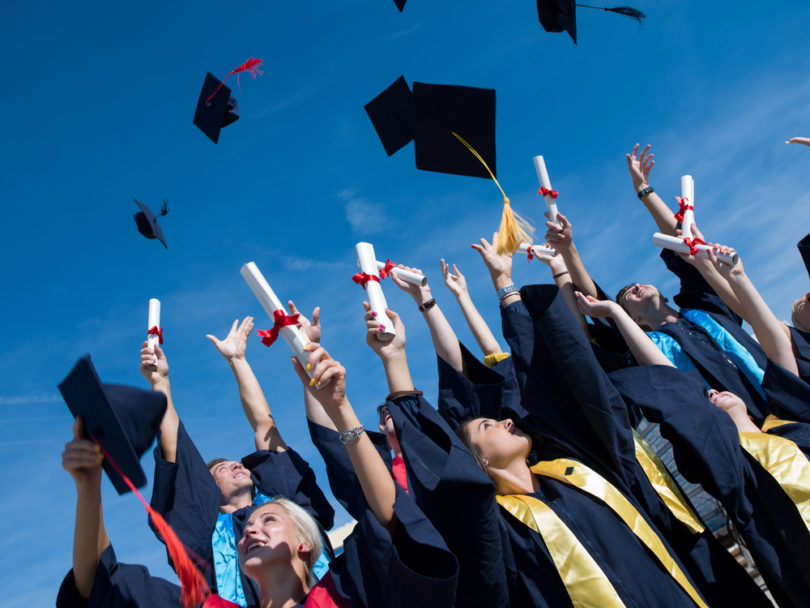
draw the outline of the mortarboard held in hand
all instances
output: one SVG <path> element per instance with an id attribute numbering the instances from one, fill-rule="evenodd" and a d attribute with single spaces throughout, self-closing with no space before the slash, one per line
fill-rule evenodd
<path id="1" fill-rule="evenodd" d="M 135 199 L 135 201 L 141 210 L 134 214 L 135 223 L 139 232 L 148 239 L 157 239 L 168 249 L 163 233 L 156 216 L 146 205 Z M 161 215 L 165 215 L 169 212 L 165 201 L 161 211 Z"/>
<path id="2" fill-rule="evenodd" d="M 545 31 L 554 33 L 563 32 L 568 32 L 574 43 L 577 43 L 576 8 L 587 8 L 611 12 L 635 19 L 640 23 L 647 16 L 642 12 L 629 6 L 604 7 L 577 3 L 573 0 L 537 0 L 537 8 L 539 20 Z"/>
<path id="3" fill-rule="evenodd" d="M 193 122 L 201 131 L 215 143 L 217 143 L 221 129 L 231 124 L 239 119 L 237 100 L 231 94 L 231 89 L 224 84 L 230 75 L 242 72 L 247 71 L 255 78 L 257 74 L 263 73 L 259 68 L 262 63 L 261 59 L 251 57 L 250 59 L 227 74 L 221 83 L 212 73 L 207 73 L 198 101 Z"/>
<path id="4" fill-rule="evenodd" d="M 75 417 L 83 417 L 86 436 L 95 441 L 105 450 L 136 487 L 144 486 L 147 480 L 139 461 L 140 456 L 147 450 L 154 439 L 166 409 L 167 402 L 164 394 L 133 387 L 101 383 L 88 354 L 79 360 L 69 374 L 59 385 L 59 389 L 68 407 Z M 129 488 L 110 462 L 110 458 L 104 458 L 103 467 L 119 495 L 128 492 Z"/>

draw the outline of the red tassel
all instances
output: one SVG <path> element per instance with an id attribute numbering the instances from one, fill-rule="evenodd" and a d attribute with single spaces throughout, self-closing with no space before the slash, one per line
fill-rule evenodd
<path id="1" fill-rule="evenodd" d="M 247 71 L 252 75 L 253 79 L 258 75 L 264 74 L 262 70 L 258 69 L 262 64 L 262 59 L 251 57 L 247 61 L 228 73 L 220 84 L 210 96 L 206 100 L 206 106 L 223 85 L 230 75 L 242 72 Z"/>
<path id="2" fill-rule="evenodd" d="M 174 531 L 161 515 L 149 505 L 131 481 L 123 472 L 107 451 L 95 438 L 90 436 L 99 447 L 108 461 L 141 502 L 158 530 L 166 545 L 171 560 L 180 582 L 184 608 L 189 608 L 200 605 L 211 593 L 210 589 L 201 573 L 191 560 L 185 548 Z"/>

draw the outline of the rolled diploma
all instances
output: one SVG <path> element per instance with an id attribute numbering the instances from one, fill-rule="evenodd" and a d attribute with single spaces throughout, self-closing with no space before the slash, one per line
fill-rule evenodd
<path id="1" fill-rule="evenodd" d="M 682 253 L 690 253 L 689 246 L 680 238 L 667 235 L 660 233 L 654 233 L 652 240 L 653 244 L 663 248 Z M 727 264 L 734 266 L 739 261 L 739 257 L 736 253 L 732 256 L 718 252 L 716 252 L 718 259 Z M 707 258 L 708 256 L 706 252 L 712 248 L 706 245 L 699 244 L 695 246 L 697 247 L 699 256 Z"/>
<path id="2" fill-rule="evenodd" d="M 154 298 L 150 298 L 148 308 L 148 324 L 147 331 L 154 327 L 160 328 L 160 324 L 161 304 L 159 300 Z M 154 349 L 155 346 L 159 344 L 159 334 L 148 334 L 147 339 L 148 347 Z M 154 363 L 157 364 L 157 357 L 156 354 Z"/>
<path id="3" fill-rule="evenodd" d="M 541 186 L 547 189 L 551 189 L 550 181 L 545 164 L 543 156 L 539 155 L 534 157 L 533 160 L 537 175 Z M 557 213 L 558 213 L 556 201 L 551 195 L 545 195 L 544 198 L 551 222 L 557 224 Z"/>
<path id="4" fill-rule="evenodd" d="M 681 191 L 681 197 L 687 199 L 688 205 L 694 206 L 694 181 L 691 175 L 685 175 L 681 177 L 680 185 Z M 694 210 L 686 210 L 684 213 L 684 219 L 681 228 L 683 237 L 692 238 L 692 226 L 694 223 Z"/>
<path id="5" fill-rule="evenodd" d="M 546 244 L 532 244 L 521 242 L 519 246 L 518 251 L 526 255 L 531 247 L 533 257 L 553 257 L 557 255 L 557 251 Z"/>
<path id="6" fill-rule="evenodd" d="M 391 269 L 391 274 L 395 274 L 404 281 L 410 284 L 418 286 L 425 286 L 427 283 L 427 277 L 423 275 L 395 267 Z M 380 270 L 384 268 L 385 264 L 384 262 L 376 261 L 377 268 Z M 358 267 L 360 266 L 359 259 L 358 261 Z"/>
<path id="7" fill-rule="evenodd" d="M 242 266 L 240 272 L 243 277 L 272 321 L 275 309 L 288 313 L 254 262 L 248 262 Z M 305 369 L 310 354 L 303 350 L 309 342 L 297 326 L 281 327 L 279 333 Z"/>
<path id="8" fill-rule="evenodd" d="M 385 312 L 387 306 L 381 285 L 377 282 L 373 281 L 368 281 L 366 285 L 366 290 L 371 311 L 375 312 L 377 317 L 385 326 L 384 331 L 377 333 L 377 339 L 384 342 L 390 341 L 394 338 L 395 334 L 392 323 Z M 379 280 L 377 262 L 372 243 L 360 242 L 356 244 L 356 250 L 357 258 L 361 271 L 369 275 L 375 275 Z"/>

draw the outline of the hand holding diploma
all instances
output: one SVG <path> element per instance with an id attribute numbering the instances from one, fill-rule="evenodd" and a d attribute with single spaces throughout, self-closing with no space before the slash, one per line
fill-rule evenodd
<path id="1" fill-rule="evenodd" d="M 362 271 L 352 278 L 366 290 L 370 308 L 381 320 L 386 318 L 385 312 L 388 307 L 380 283 L 376 258 L 372 243 L 360 242 L 356 244 L 357 259 Z M 381 322 L 380 331 L 376 335 L 376 339 L 383 342 L 387 342 L 393 339 L 395 335 L 393 325 Z"/>
<path id="2" fill-rule="evenodd" d="M 377 260 L 376 264 L 381 279 L 385 279 L 389 275 L 395 275 L 402 280 L 413 285 L 419 286 L 423 286 L 427 285 L 427 277 L 420 273 L 414 272 L 401 264 L 394 264 L 388 260 L 384 262 Z M 358 259 L 358 267 L 361 266 Z"/>
<path id="3" fill-rule="evenodd" d="M 550 181 L 543 156 L 540 155 L 533 158 L 534 164 L 538 178 L 541 187 L 539 193 L 543 195 L 548 212 L 547 216 L 553 224 L 557 222 L 558 211 L 556 201 L 558 193 L 552 189 Z"/>
<path id="4" fill-rule="evenodd" d="M 690 255 L 694 248 L 695 254 L 703 258 L 711 259 L 708 252 L 714 249 L 717 258 L 726 264 L 733 266 L 740 260 L 735 252 L 731 253 L 725 253 L 716 250 L 723 246 L 698 243 L 692 243 L 691 248 L 681 237 L 675 237 L 659 233 L 655 233 L 652 239 L 652 243 L 662 248 L 671 250 L 681 254 Z"/>
<path id="5" fill-rule="evenodd" d="M 155 298 L 151 298 L 149 301 L 148 312 L 147 335 L 147 341 L 150 347 L 153 348 L 159 344 L 163 344 L 162 330 L 160 325 L 161 309 L 161 304 L 159 300 Z"/>
<path id="6" fill-rule="evenodd" d="M 557 256 L 557 251 L 551 247 L 548 243 L 532 244 L 523 242 L 519 245 L 518 252 L 528 255 L 528 262 L 535 258 L 543 260 L 549 258 Z"/>

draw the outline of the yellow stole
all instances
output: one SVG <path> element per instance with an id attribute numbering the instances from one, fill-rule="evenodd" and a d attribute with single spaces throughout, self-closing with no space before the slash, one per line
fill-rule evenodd
<path id="1" fill-rule="evenodd" d="M 669 553 L 658 535 L 625 496 L 604 478 L 580 462 L 565 458 L 560 458 L 552 461 L 542 461 L 530 468 L 533 473 L 553 478 L 573 486 L 603 502 L 620 518 L 650 551 L 669 574 L 690 597 L 698 607 L 708 608 L 700 595 L 694 588 L 675 560 Z"/>
<path id="2" fill-rule="evenodd" d="M 806 526 L 810 531 L 810 462 L 804 454 L 795 443 L 783 437 L 766 433 L 740 432 L 739 436 L 740 444 L 766 471 L 771 474 L 788 496 L 795 504 Z"/>
<path id="3" fill-rule="evenodd" d="M 675 517 L 680 521 L 693 533 L 703 533 L 705 527 L 684 496 L 678 484 L 671 476 L 666 466 L 643 438 L 634 429 L 633 431 L 636 459 L 656 492 Z"/>
<path id="4" fill-rule="evenodd" d="M 610 581 L 596 562 L 573 533 L 551 508 L 538 499 L 527 495 L 498 495 L 496 498 L 499 504 L 512 515 L 541 536 L 560 575 L 574 608 L 624 608 L 624 604 L 619 597 Z"/>
<path id="5" fill-rule="evenodd" d="M 761 428 L 762 432 L 766 432 L 773 428 L 775 428 L 787 424 L 791 424 L 795 422 L 793 421 L 783 420 L 776 417 L 772 414 L 768 414 Z"/>

